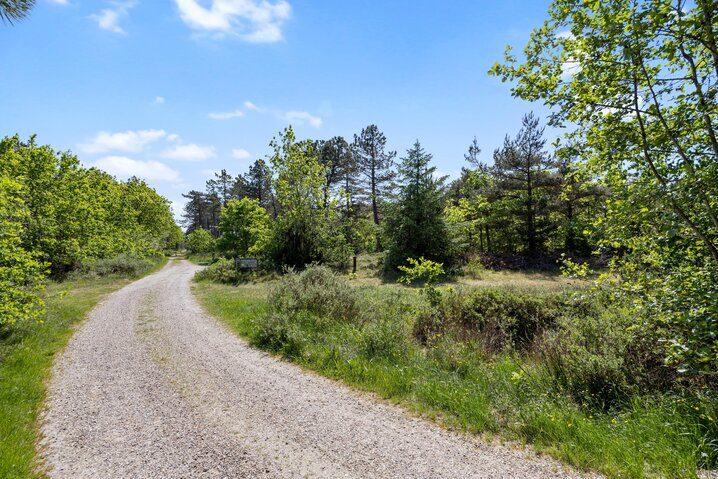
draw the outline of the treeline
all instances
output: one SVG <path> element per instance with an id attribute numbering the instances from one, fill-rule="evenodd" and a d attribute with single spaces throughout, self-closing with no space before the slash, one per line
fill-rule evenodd
<path id="1" fill-rule="evenodd" d="M 237 248 L 229 244 L 227 233 L 229 217 L 237 212 L 232 200 L 250 199 L 266 213 L 266 220 L 259 221 L 268 236 L 263 248 L 254 247 L 252 254 L 264 253 L 277 266 L 300 266 L 315 261 L 343 262 L 352 254 L 386 250 L 386 264 L 390 269 L 405 263 L 407 258 L 424 257 L 450 265 L 480 254 L 489 255 L 508 254 L 527 264 L 564 253 L 588 258 L 598 243 L 588 235 L 590 222 L 604 209 L 608 193 L 585 174 L 573 170 L 571 149 L 549 151 L 539 119 L 528 113 L 515 137 L 507 136 L 502 147 L 494 151 L 494 163 L 491 167 L 479 160 L 481 150 L 476 139 L 469 145 L 460 177 L 449 184 L 436 174 L 431 155 L 425 152 L 418 141 L 400 158 L 386 147 L 387 139 L 376 125 L 367 126 L 349 142 L 340 136 L 327 140 L 297 142 L 291 129 L 285 132 L 268 163 L 259 158 L 245 173 L 233 176 L 224 169 L 207 182 L 205 192 L 192 190 L 183 196 L 188 199 L 182 218 L 189 234 L 201 229 L 208 233 L 196 233 L 190 243 L 210 244 L 214 237 L 221 252 L 242 255 L 250 253 L 247 248 Z M 301 223 L 294 224 L 291 238 L 280 238 L 269 234 L 289 218 L 304 215 Z M 310 232 L 321 218 L 333 233 L 327 237 L 329 251 L 321 251 L 321 231 Z"/>
<path id="2" fill-rule="evenodd" d="M 137 178 L 121 181 L 97 169 L 82 167 L 77 157 L 68 152 L 56 152 L 48 146 L 38 146 L 33 136 L 25 143 L 16 136 L 4 138 L 0 143 L 0 324 L 26 319 L 37 313 L 40 301 L 35 294 L 46 276 L 61 278 L 98 260 L 115 257 L 121 254 L 138 258 L 147 258 L 177 247 L 184 237 L 174 221 L 168 201 L 159 195 L 143 181 Z"/>

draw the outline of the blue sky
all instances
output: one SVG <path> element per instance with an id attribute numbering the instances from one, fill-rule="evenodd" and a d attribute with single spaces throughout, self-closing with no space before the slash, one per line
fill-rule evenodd
<path id="1" fill-rule="evenodd" d="M 463 164 L 463 155 L 475 135 L 483 150 L 481 158 L 488 163 L 506 133 L 517 132 L 522 115 L 532 109 L 545 118 L 546 109 L 511 98 L 508 86 L 486 73 L 494 62 L 502 59 L 507 43 L 523 49 L 531 30 L 546 18 L 548 0 L 422 0 L 283 0 L 39 0 L 28 18 L 14 25 L 0 24 L 0 135 L 38 135 L 38 141 L 60 150 L 73 150 L 87 166 L 98 166 L 124 180 L 133 174 L 146 179 L 180 211 L 183 191 L 204 188 L 204 182 L 222 167 L 235 175 L 269 152 L 268 141 L 290 123 L 300 138 L 327 139 L 339 134 L 349 139 L 367 125 L 375 122 L 400 156 L 418 138 L 441 172 L 455 176 Z"/>

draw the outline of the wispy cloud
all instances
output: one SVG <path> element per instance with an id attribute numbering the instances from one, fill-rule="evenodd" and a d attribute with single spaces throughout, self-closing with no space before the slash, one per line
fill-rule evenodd
<path id="1" fill-rule="evenodd" d="M 274 1 L 264 0 L 211 0 L 211 4 L 207 6 L 202 5 L 198 0 L 175 0 L 181 19 L 193 30 L 219 36 L 231 35 L 236 36 L 245 41 L 259 43 L 270 43 L 280 41 L 283 37 L 281 28 L 283 24 L 291 15 L 291 5 L 285 0 Z"/>
<path id="2" fill-rule="evenodd" d="M 252 154 L 248 151 L 245 149 L 240 148 L 236 149 L 233 149 L 231 153 L 233 158 L 241 160 L 248 159 L 252 157 Z"/>
<path id="3" fill-rule="evenodd" d="M 52 3 L 65 6 L 65 5 L 69 5 L 69 1 L 67 0 L 48 0 Z"/>
<path id="4" fill-rule="evenodd" d="M 209 118 L 216 120 L 227 120 L 236 118 L 244 116 L 244 112 L 238 109 L 233 111 L 223 112 L 212 112 L 208 114 Z"/>
<path id="5" fill-rule="evenodd" d="M 166 100 L 166 98 L 162 96 L 156 96 L 154 100 L 154 103 L 160 105 L 165 104 Z"/>
<path id="6" fill-rule="evenodd" d="M 284 119 L 289 122 L 301 125 L 301 124 L 308 123 L 312 126 L 316 128 L 320 128 L 323 122 L 321 118 L 313 115 L 305 111 L 289 111 L 284 114 Z"/>
<path id="7" fill-rule="evenodd" d="M 250 110 L 265 114 L 269 114 L 281 120 L 298 125 L 308 124 L 315 128 L 319 128 L 322 126 L 323 122 L 322 118 L 305 111 L 292 110 L 288 111 L 278 109 L 266 108 L 258 106 L 250 101 L 245 101 L 244 106 L 246 110 Z"/>
<path id="8" fill-rule="evenodd" d="M 146 145 L 161 139 L 167 137 L 167 133 L 163 130 L 151 129 L 147 130 L 134 131 L 130 130 L 124 132 L 112 133 L 101 131 L 89 142 L 78 145 L 79 149 L 86 153 L 102 153 L 110 151 L 114 151 L 131 152 L 136 153 L 142 151 Z"/>
<path id="9" fill-rule="evenodd" d="M 116 33 L 124 34 L 126 32 L 119 25 L 119 21 L 128 15 L 129 10 L 133 8 L 137 2 L 133 0 L 121 2 L 113 2 L 113 7 L 104 9 L 98 13 L 89 16 L 89 18 L 97 22 L 98 26 L 102 29 Z"/>
<path id="10" fill-rule="evenodd" d="M 263 109 L 259 107 L 250 101 L 245 101 L 244 103 L 244 107 L 249 110 L 251 110 L 259 112 L 263 111 Z"/>
<path id="11" fill-rule="evenodd" d="M 107 156 L 100 159 L 91 165 L 105 171 L 122 179 L 134 176 L 144 179 L 170 182 L 177 181 L 180 177 L 179 173 L 161 162 L 152 160 L 148 161 L 141 161 L 122 156 Z"/>
<path id="12" fill-rule="evenodd" d="M 214 146 L 203 146 L 195 144 L 181 144 L 162 152 L 161 156 L 166 159 L 190 161 L 202 161 L 216 157 L 216 150 Z"/>

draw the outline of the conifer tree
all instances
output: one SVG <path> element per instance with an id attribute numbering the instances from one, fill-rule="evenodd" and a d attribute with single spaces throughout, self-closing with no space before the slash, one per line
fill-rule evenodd
<path id="1" fill-rule="evenodd" d="M 436 167 L 430 166 L 432 155 L 425 152 L 418 140 L 407 152 L 398 168 L 399 180 L 398 200 L 389 212 L 384 227 L 384 234 L 387 244 L 386 266 L 391 269 L 406 264 L 407 257 L 417 259 L 421 257 L 446 264 L 452 262 L 448 232 L 443 215 L 445 200 L 445 177 L 435 178 Z"/>

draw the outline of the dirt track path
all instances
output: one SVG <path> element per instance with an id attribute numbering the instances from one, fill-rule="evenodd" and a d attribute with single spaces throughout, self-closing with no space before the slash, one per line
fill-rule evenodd
<path id="1" fill-rule="evenodd" d="M 183 260 L 118 291 L 96 307 L 55 364 L 43 429 L 42 453 L 52 478 L 302 477 L 349 478 L 379 477 L 454 478 L 483 477 L 572 477 L 556 462 L 502 447 L 485 445 L 408 415 L 399 408 L 383 404 L 248 347 L 203 312 L 190 293 L 190 281 L 197 267 Z"/>

